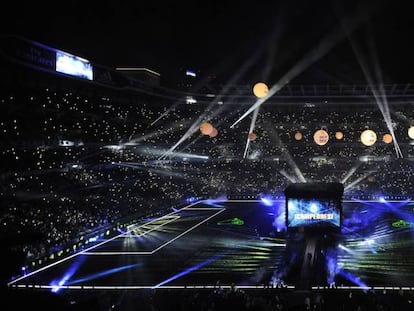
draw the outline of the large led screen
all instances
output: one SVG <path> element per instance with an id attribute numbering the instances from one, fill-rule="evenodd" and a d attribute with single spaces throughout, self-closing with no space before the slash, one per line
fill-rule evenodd
<path id="1" fill-rule="evenodd" d="M 82 58 L 60 51 L 56 51 L 56 71 L 63 73 L 90 80 L 93 80 L 93 73 L 92 66 L 90 62 Z"/>
<path id="2" fill-rule="evenodd" d="M 297 198 L 288 198 L 287 203 L 287 227 L 302 227 L 321 226 L 340 227 L 340 221 L 341 217 L 340 208 L 338 200 L 328 199 L 319 199 Z"/>

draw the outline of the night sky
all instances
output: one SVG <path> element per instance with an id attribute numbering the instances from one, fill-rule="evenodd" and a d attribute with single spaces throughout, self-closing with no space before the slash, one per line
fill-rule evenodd
<path id="1" fill-rule="evenodd" d="M 13 2 L 8 10 L 2 10 L 1 27 L 3 34 L 16 34 L 86 58 L 98 64 L 110 67 L 123 66 L 143 66 L 160 72 L 163 77 L 172 78 L 184 69 L 200 70 L 204 75 L 213 74 L 224 83 L 232 79 L 235 84 L 262 80 L 271 84 L 278 81 L 297 64 L 304 64 L 290 82 L 319 84 L 332 83 L 350 84 L 367 82 L 354 51 L 359 51 L 360 58 L 370 72 L 379 67 L 384 83 L 403 83 L 412 82 L 413 61 L 414 49 L 411 42 L 414 23 L 408 1 L 193 1 L 188 3 L 175 1 L 71 1 L 49 1 Z"/>

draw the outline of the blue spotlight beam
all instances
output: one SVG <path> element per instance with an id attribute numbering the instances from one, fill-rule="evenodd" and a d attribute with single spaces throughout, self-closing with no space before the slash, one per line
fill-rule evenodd
<path id="1" fill-rule="evenodd" d="M 153 287 L 153 289 L 157 288 L 188 274 L 205 266 L 225 256 L 225 254 L 219 254 L 204 261 L 198 264 L 188 268 L 159 283 Z"/>

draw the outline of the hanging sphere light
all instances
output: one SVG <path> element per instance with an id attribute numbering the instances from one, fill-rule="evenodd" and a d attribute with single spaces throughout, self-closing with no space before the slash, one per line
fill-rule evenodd
<path id="1" fill-rule="evenodd" d="M 411 126 L 408 130 L 408 134 L 409 138 L 414 139 L 414 126 Z"/>
<path id="2" fill-rule="evenodd" d="M 211 123 L 207 122 L 203 122 L 200 126 L 200 130 L 202 134 L 206 135 L 210 135 L 212 132 L 214 128 Z"/>
<path id="3" fill-rule="evenodd" d="M 384 134 L 382 139 L 384 143 L 388 144 L 392 142 L 393 140 L 392 135 L 388 133 L 386 134 Z"/>
<path id="4" fill-rule="evenodd" d="M 254 85 L 253 90 L 254 95 L 259 98 L 263 98 L 263 97 L 267 96 L 269 90 L 267 85 L 266 84 L 262 82 L 259 82 Z"/>
<path id="5" fill-rule="evenodd" d="M 375 132 L 371 130 L 367 129 L 362 132 L 360 138 L 362 143 L 366 146 L 372 146 L 377 140 L 377 136 Z"/>
<path id="6" fill-rule="evenodd" d="M 326 144 L 328 142 L 329 138 L 329 134 L 325 130 L 321 129 L 315 132 L 313 137 L 316 144 L 321 146 Z"/>
<path id="7" fill-rule="evenodd" d="M 299 131 L 297 131 L 294 135 L 295 140 L 299 141 L 300 140 L 303 138 L 303 134 Z"/>
<path id="8" fill-rule="evenodd" d="M 258 135 L 253 132 L 251 132 L 248 134 L 248 138 L 251 142 L 252 141 L 256 140 L 257 136 Z"/>
<path id="9" fill-rule="evenodd" d="M 344 135 L 343 132 L 339 131 L 338 130 L 335 134 L 335 138 L 338 140 L 339 140 L 343 139 Z"/>
<path id="10" fill-rule="evenodd" d="M 218 130 L 214 127 L 212 131 L 209 135 L 212 139 L 213 138 L 217 136 L 218 134 Z"/>

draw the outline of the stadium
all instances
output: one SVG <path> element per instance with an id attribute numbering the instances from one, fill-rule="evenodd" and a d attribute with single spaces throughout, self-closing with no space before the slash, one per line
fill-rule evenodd
<path id="1" fill-rule="evenodd" d="M 412 308 L 414 284 L 414 203 L 413 199 L 414 176 L 414 83 L 386 83 L 369 75 L 368 83 L 292 83 L 289 74 L 273 85 L 261 79 L 248 83 L 219 82 L 190 69 L 183 71 L 176 88 L 164 86 L 159 73 L 149 68 L 125 67 L 113 68 L 32 39 L 14 35 L 1 35 L 0 54 L 2 70 L 0 101 L 2 109 L 0 128 L 2 135 L 1 234 L 6 264 L 1 280 L 10 311 L 31 302 L 42 310 L 222 310 L 232 308 L 244 310 L 332 310 L 340 303 L 343 311 L 359 306 L 368 310 L 408 310 Z"/>

